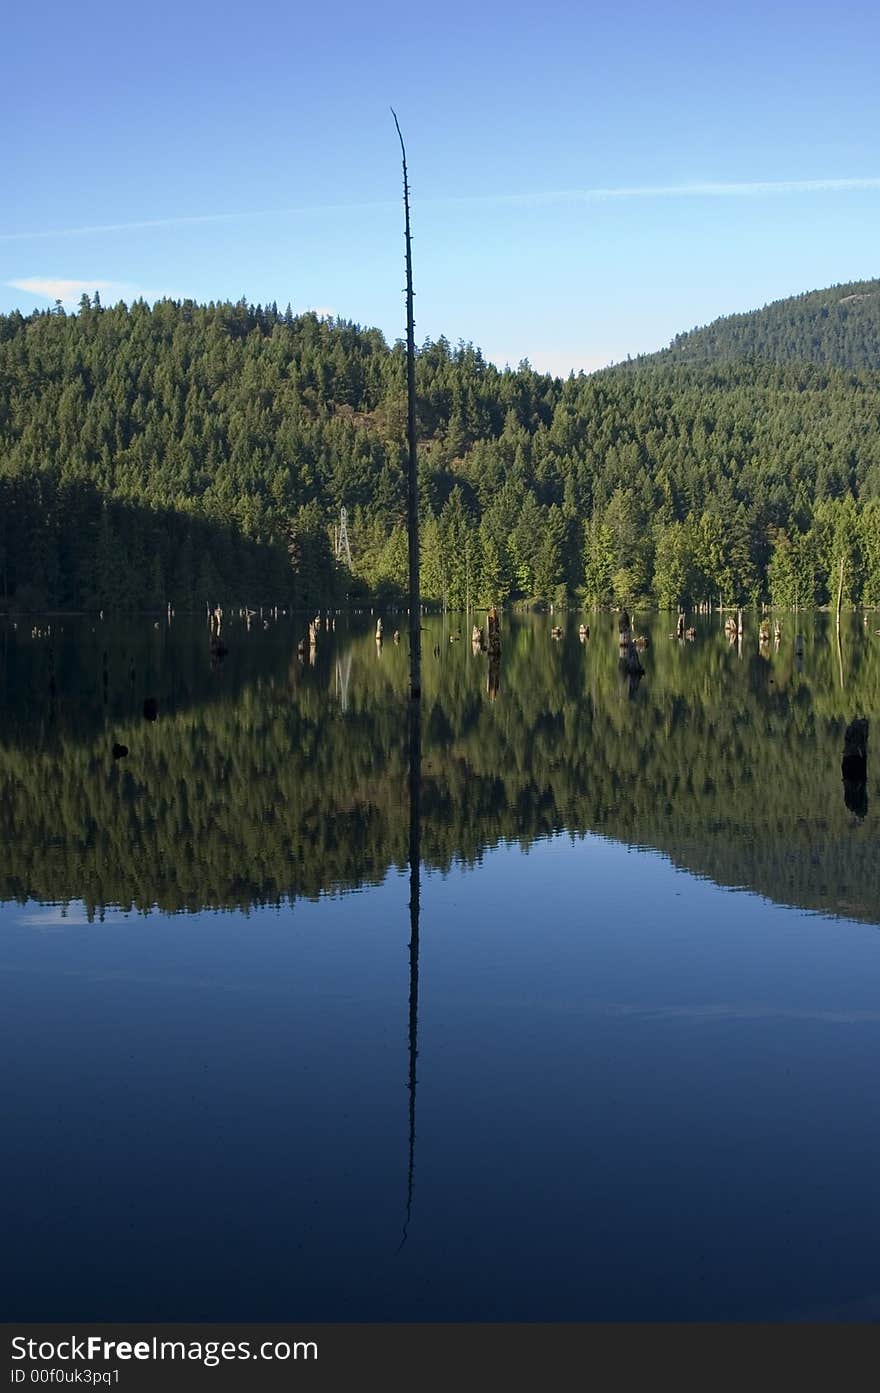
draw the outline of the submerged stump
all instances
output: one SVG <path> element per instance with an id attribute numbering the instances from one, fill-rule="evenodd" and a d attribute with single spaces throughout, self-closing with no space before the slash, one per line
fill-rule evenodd
<path id="1" fill-rule="evenodd" d="M 500 618 L 497 608 L 493 605 L 487 613 L 487 647 L 490 655 L 500 654 L 501 646 Z"/>

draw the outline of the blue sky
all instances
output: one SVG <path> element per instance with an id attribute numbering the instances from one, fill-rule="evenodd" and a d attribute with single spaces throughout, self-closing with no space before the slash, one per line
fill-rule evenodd
<path id="1" fill-rule="evenodd" d="M 407 143 L 412 184 L 417 336 L 472 340 L 492 359 L 566 373 L 662 346 L 678 330 L 803 290 L 880 274 L 880 87 L 876 75 L 880 7 L 869 3 L 700 5 L 688 3 L 418 3 L 276 3 L 260 0 L 230 8 L 189 0 L 135 7 L 84 0 L 76 5 L 35 2 L 11 7 L 4 21 L 3 130 L 6 197 L 0 216 L 0 309 L 46 307 L 58 293 L 75 305 L 83 288 L 101 287 L 104 301 L 165 294 L 202 300 L 240 297 L 332 312 L 399 336 L 404 315 L 399 156 L 389 103 L 398 110 Z"/>

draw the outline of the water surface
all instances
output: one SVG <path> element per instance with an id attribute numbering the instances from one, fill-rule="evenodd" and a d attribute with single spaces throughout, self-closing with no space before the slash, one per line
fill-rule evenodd
<path id="1" fill-rule="evenodd" d="M 652 620 L 639 683 L 620 673 L 614 618 L 566 615 L 558 643 L 548 616 L 506 620 L 500 670 L 472 650 L 463 617 L 426 621 L 419 799 L 411 801 L 406 642 L 376 646 L 367 617 L 342 622 L 299 659 L 300 621 L 282 618 L 225 627 L 228 656 L 213 663 L 201 625 L 52 619 L 0 629 L 0 1027 L 8 1124 L 0 1167 L 6 1206 L 2 1308 L 10 1319 L 850 1319 L 880 1315 L 876 1181 L 880 1127 L 873 1086 L 880 1041 L 880 891 L 877 764 L 859 789 L 841 781 L 843 730 L 853 717 L 879 715 L 880 640 L 854 620 L 838 639 L 824 619 L 786 622 L 778 649 L 747 632 L 739 647 L 707 620 L 689 645 L 670 641 L 668 617 Z M 409 858 L 414 845 L 419 863 L 417 923 Z"/>

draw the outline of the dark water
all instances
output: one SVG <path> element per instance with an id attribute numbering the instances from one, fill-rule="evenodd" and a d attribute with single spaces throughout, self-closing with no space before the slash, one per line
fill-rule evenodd
<path id="1" fill-rule="evenodd" d="M 49 619 L 0 627 L 0 1045 L 4 1067 L 3 1245 L 0 1308 L 7 1319 L 859 1319 L 880 1317 L 877 1062 L 880 1057 L 880 750 L 870 751 L 865 785 L 841 781 L 842 732 L 853 717 L 880 718 L 880 638 L 863 625 L 789 618 L 779 648 L 760 649 L 754 617 L 740 651 L 706 620 L 693 644 L 670 642 L 668 616 L 640 625 L 651 637 L 638 684 L 619 672 L 615 620 L 590 615 L 591 639 L 578 641 L 578 614 L 554 643 L 548 617 L 505 621 L 500 670 L 472 651 L 464 619 L 426 621 L 420 738 L 408 724 L 406 642 L 376 648 L 367 618 L 320 636 L 313 660 L 296 657 L 302 625 L 288 619 L 223 629 L 229 655 L 212 664 L 202 626 Z M 420 745 L 421 771 L 414 804 L 409 752 Z"/>

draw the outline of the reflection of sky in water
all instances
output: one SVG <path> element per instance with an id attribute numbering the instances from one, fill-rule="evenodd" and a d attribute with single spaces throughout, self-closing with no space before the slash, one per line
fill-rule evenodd
<path id="1" fill-rule="evenodd" d="M 874 1310 L 880 1216 L 875 1201 L 880 1122 L 874 1100 L 880 1032 L 880 936 L 873 926 L 783 907 L 679 872 L 668 860 L 597 837 L 561 837 L 485 852 L 481 866 L 422 877 L 415 1181 L 407 1242 L 398 1253 L 406 1196 L 408 1104 L 409 877 L 394 871 L 376 888 L 275 909 L 167 916 L 112 912 L 89 924 L 80 905 L 0 908 L 0 1024 L 10 1128 L 0 1167 L 4 1193 L 16 1195 L 2 1299 L 10 1318 L 673 1318 L 844 1317 Z"/>

